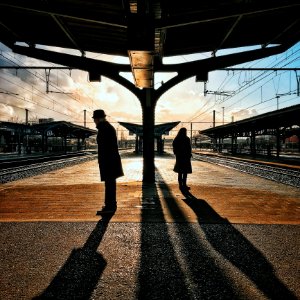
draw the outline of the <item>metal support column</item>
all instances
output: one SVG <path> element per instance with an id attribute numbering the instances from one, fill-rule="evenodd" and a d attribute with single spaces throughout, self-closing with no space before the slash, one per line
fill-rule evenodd
<path id="1" fill-rule="evenodd" d="M 139 137 L 140 136 L 136 135 L 135 146 L 135 153 L 138 154 L 139 152 Z"/>
<path id="2" fill-rule="evenodd" d="M 193 137 L 193 133 L 192 135 L 193 131 L 193 124 L 191 121 L 190 126 L 190 138 L 191 148 L 193 145 L 192 139 Z"/>
<path id="3" fill-rule="evenodd" d="M 67 135 L 66 132 L 63 138 L 64 140 L 64 154 L 68 153 L 67 152 Z"/>
<path id="4" fill-rule="evenodd" d="M 22 151 L 20 150 L 22 150 L 21 147 L 21 129 L 18 129 L 18 147 L 17 145 L 18 150 L 18 154 L 20 155 Z"/>
<path id="5" fill-rule="evenodd" d="M 276 154 L 277 158 L 279 157 L 281 148 L 280 135 L 280 131 L 278 127 L 276 130 Z"/>
<path id="6" fill-rule="evenodd" d="M 80 151 L 81 146 L 80 141 L 80 137 L 78 137 L 77 140 L 77 151 Z"/>
<path id="7" fill-rule="evenodd" d="M 218 152 L 221 153 L 222 153 L 222 139 L 223 138 L 219 137 L 218 142 Z"/>
<path id="8" fill-rule="evenodd" d="M 251 131 L 251 135 L 250 139 L 251 141 L 250 143 L 251 155 L 255 156 L 256 154 L 256 135 L 255 130 L 253 130 Z"/>
<path id="9" fill-rule="evenodd" d="M 45 153 L 46 151 L 46 150 L 45 147 L 46 149 L 45 144 L 45 137 L 47 134 L 46 130 L 45 132 L 44 130 L 42 133 L 42 153 Z"/>
<path id="10" fill-rule="evenodd" d="M 235 150 L 234 149 L 234 142 L 235 136 L 234 132 L 232 132 L 231 143 L 231 152 L 233 155 Z"/>
<path id="11" fill-rule="evenodd" d="M 143 115 L 143 182 L 147 183 L 151 183 L 155 182 L 155 178 L 154 149 L 154 134 L 155 112 L 155 103 L 151 97 L 151 91 L 153 91 L 149 89 L 145 89 L 145 93 L 143 93 L 144 99 L 141 99 Z"/>

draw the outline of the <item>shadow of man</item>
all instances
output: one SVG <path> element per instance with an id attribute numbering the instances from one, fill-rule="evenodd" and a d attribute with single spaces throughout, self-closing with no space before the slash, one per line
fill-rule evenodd
<path id="1" fill-rule="evenodd" d="M 260 251 L 243 236 L 228 220 L 223 218 L 204 200 L 198 199 L 192 195 L 188 190 L 182 193 L 187 199 L 183 199 L 197 215 L 200 226 L 213 248 L 242 272 L 270 299 L 298 299 L 276 276 L 272 266 Z M 216 224 L 213 227 L 203 223 L 212 223 Z"/>
<path id="2" fill-rule="evenodd" d="M 90 299 L 91 295 L 97 284 L 107 264 L 104 258 L 97 251 L 106 230 L 109 222 L 112 216 L 112 214 L 102 218 L 95 227 L 82 248 L 73 249 L 68 259 L 53 279 L 49 286 L 46 288 L 42 294 L 35 297 L 33 299 Z"/>

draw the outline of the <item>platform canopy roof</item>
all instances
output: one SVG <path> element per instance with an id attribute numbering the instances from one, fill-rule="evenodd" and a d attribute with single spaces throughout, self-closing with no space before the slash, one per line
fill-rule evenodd
<path id="1" fill-rule="evenodd" d="M 55 136 L 63 136 L 64 134 L 68 134 L 72 137 L 89 137 L 97 134 L 97 130 L 94 130 L 89 128 L 64 121 L 54 121 L 52 122 L 43 123 L 39 124 L 35 124 L 31 126 L 32 129 L 41 133 L 43 132 L 47 132 L 52 131 Z"/>
<path id="2" fill-rule="evenodd" d="M 64 121 L 56 121 L 52 122 L 28 125 L 24 124 L 9 122 L 0 122 L 0 130 L 20 130 L 29 134 L 33 134 L 35 133 L 42 134 L 46 132 L 52 131 L 54 136 L 63 136 L 66 134 L 72 137 L 77 138 L 79 137 L 84 138 L 92 136 L 97 134 L 97 130 L 95 130 L 85 127 L 68 122 Z"/>
<path id="3" fill-rule="evenodd" d="M 201 131 L 201 134 L 207 135 L 213 137 L 225 137 L 231 135 L 234 133 L 238 134 L 243 133 L 248 133 L 252 131 L 260 131 L 266 129 L 275 129 L 286 128 L 294 126 L 300 127 L 300 105 L 295 105 L 289 107 L 270 112 L 249 118 L 223 125 L 207 129 Z"/>
<path id="4" fill-rule="evenodd" d="M 175 121 L 177 122 L 171 122 L 160 124 L 154 126 L 154 134 L 156 137 L 160 137 L 163 135 L 167 135 L 171 129 L 172 130 L 175 127 L 181 122 L 179 121 Z M 143 136 L 143 126 L 138 124 L 124 122 L 120 122 L 118 123 L 127 129 L 133 134 L 135 134 L 138 136 Z"/>
<path id="5" fill-rule="evenodd" d="M 52 0 L 0 0 L 0 41 L 17 53 L 46 60 L 89 71 L 91 76 L 96 73 L 112 77 L 111 66 L 84 60 L 86 51 L 128 57 L 131 65 L 119 65 L 117 71 L 132 71 L 137 87 L 154 88 L 154 72 L 190 72 L 195 76 L 198 69 L 200 79 L 205 81 L 206 75 L 201 74 L 203 70 L 208 71 L 233 65 L 265 56 L 272 55 L 287 49 L 300 40 L 300 0 L 197 0 L 175 1 L 171 0 Z M 212 56 L 199 65 L 163 65 L 163 58 L 204 52 L 211 52 Z M 82 55 L 82 63 L 74 59 L 60 59 L 49 52 L 39 52 L 35 45 L 53 46 L 79 50 Z M 248 53 L 246 58 L 241 56 L 234 56 L 218 59 L 218 51 L 224 49 L 242 47 L 246 46 L 259 46 L 261 51 Z M 25 42 L 27 46 L 16 45 L 15 42 Z"/>

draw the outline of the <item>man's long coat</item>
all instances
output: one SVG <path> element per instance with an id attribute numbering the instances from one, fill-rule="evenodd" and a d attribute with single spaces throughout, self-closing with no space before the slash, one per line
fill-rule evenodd
<path id="1" fill-rule="evenodd" d="M 101 181 L 107 181 L 105 180 L 115 179 L 124 175 L 121 160 L 118 149 L 117 137 L 115 129 L 109 122 L 105 121 L 101 122 L 97 125 L 98 133 L 97 137 L 98 149 L 98 162 L 99 164 Z"/>

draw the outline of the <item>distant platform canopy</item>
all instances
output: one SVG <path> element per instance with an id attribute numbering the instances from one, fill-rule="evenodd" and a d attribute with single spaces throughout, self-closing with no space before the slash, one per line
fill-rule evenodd
<path id="1" fill-rule="evenodd" d="M 163 135 L 168 135 L 170 131 L 180 123 L 180 121 L 176 121 L 178 122 L 172 122 L 155 125 L 154 129 L 154 133 L 155 137 L 160 137 Z M 141 137 L 143 136 L 143 126 L 138 124 L 122 122 L 120 122 L 118 123 L 127 129 L 128 129 L 131 134 L 135 134 L 136 136 Z"/>
<path id="2" fill-rule="evenodd" d="M 64 121 L 55 121 L 43 122 L 36 124 L 25 124 L 9 122 L 0 122 L 0 152 L 17 152 L 21 154 L 27 153 L 28 154 L 34 153 L 59 152 L 63 151 L 65 153 L 69 151 L 76 151 L 85 150 L 87 145 L 86 139 L 98 132 L 95 130 Z"/>
<path id="3" fill-rule="evenodd" d="M 56 121 L 52 122 L 44 123 L 28 125 L 24 124 L 9 122 L 0 122 L 0 130 L 8 131 L 9 130 L 17 131 L 19 130 L 27 133 L 28 134 L 39 134 L 43 135 L 46 131 L 48 136 L 62 136 L 67 135 L 70 137 L 75 138 L 82 137 L 86 138 L 91 136 L 97 134 L 97 131 L 92 129 L 77 125 L 69 122 L 63 121 Z"/>
<path id="4" fill-rule="evenodd" d="M 163 135 L 168 135 L 170 131 L 180 123 L 180 121 L 176 121 L 178 122 L 173 122 L 165 123 L 157 125 L 154 126 L 154 137 L 156 141 L 156 149 L 158 153 L 164 153 L 164 141 L 162 138 Z M 136 139 L 135 152 L 138 153 L 143 152 L 143 144 L 141 143 L 144 138 L 143 133 L 143 126 L 138 124 L 122 122 L 118 123 L 127 129 L 128 129 L 130 134 L 132 135 L 136 135 Z"/>
<path id="5" fill-rule="evenodd" d="M 290 128 L 290 127 L 295 126 L 300 127 L 300 105 L 297 105 L 270 112 L 249 118 L 239 121 L 203 130 L 202 129 L 200 133 L 211 137 L 228 137 L 234 134 L 238 136 L 244 136 L 251 135 L 252 132 L 263 134 L 268 134 L 274 130 Z"/>

